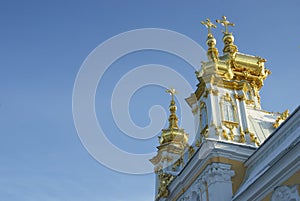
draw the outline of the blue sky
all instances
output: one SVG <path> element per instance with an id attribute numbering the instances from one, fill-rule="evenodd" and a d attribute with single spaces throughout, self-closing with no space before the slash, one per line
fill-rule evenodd
<path id="1" fill-rule="evenodd" d="M 81 143 L 74 125 L 72 111 L 72 95 L 74 82 L 81 65 L 90 52 L 100 44 L 110 38 L 125 31 L 142 28 L 158 28 L 169 29 L 186 35 L 205 48 L 206 30 L 199 22 L 209 17 L 214 20 L 226 15 L 236 26 L 230 29 L 234 35 L 240 52 L 267 58 L 266 67 L 272 71 L 261 92 L 263 110 L 283 112 L 286 108 L 292 111 L 299 105 L 300 71 L 299 65 L 300 45 L 299 33 L 300 1 L 212 1 L 114 1 L 13 1 L 0 1 L 0 137 L 0 200 L 11 201 L 70 201 L 101 201 L 127 201 L 154 200 L 154 175 L 133 175 L 120 173 L 103 166 L 91 156 Z M 116 82 L 129 70 L 139 65 L 157 63 L 170 66 L 186 78 L 196 88 L 197 82 L 192 68 L 175 56 L 156 51 L 145 51 L 131 54 L 114 63 L 101 80 L 97 89 L 96 100 L 97 117 L 109 139 L 117 146 L 124 150 L 136 153 L 154 152 L 158 143 L 156 137 L 148 140 L 134 140 L 125 135 L 117 128 L 109 109 L 112 90 Z M 161 86 L 144 87 L 135 93 L 130 104 L 129 110 L 133 120 L 139 126 L 149 125 L 148 108 L 157 103 L 167 109 L 170 97 Z M 222 35 L 220 26 L 214 33 L 219 51 L 223 48 L 221 40 Z M 153 98 L 146 98 L 150 93 Z"/>

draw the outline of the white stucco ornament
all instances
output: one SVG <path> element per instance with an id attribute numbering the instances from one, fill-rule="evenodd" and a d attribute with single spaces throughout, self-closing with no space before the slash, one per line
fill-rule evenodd
<path id="1" fill-rule="evenodd" d="M 274 189 L 276 190 L 273 192 L 271 201 L 300 201 L 300 198 L 298 192 L 298 185 L 293 185 L 295 186 L 280 186 Z"/>

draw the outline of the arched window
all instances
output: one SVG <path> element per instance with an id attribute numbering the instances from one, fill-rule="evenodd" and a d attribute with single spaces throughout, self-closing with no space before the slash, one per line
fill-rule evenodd
<path id="1" fill-rule="evenodd" d="M 204 102 L 201 102 L 200 105 L 200 131 L 202 131 L 207 125 L 207 120 L 208 122 L 207 117 L 208 119 L 207 114 L 207 110 L 206 106 Z"/>
<path id="2" fill-rule="evenodd" d="M 245 92 L 246 100 L 252 100 L 252 96 L 250 90 L 249 90 Z"/>
<path id="3" fill-rule="evenodd" d="M 222 113 L 223 121 L 232 122 L 236 122 L 236 120 L 235 107 L 231 98 L 227 93 L 226 96 L 224 96 L 221 102 Z"/>

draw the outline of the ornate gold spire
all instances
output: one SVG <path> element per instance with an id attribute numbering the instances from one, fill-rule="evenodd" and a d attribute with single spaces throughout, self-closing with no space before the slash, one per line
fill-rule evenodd
<path id="1" fill-rule="evenodd" d="M 209 60 L 216 62 L 218 59 L 218 51 L 216 47 L 215 48 L 216 42 L 216 40 L 213 35 L 211 31 L 211 28 L 216 28 L 216 25 L 211 22 L 209 18 L 207 18 L 206 21 L 201 21 L 201 25 L 202 23 L 208 30 L 208 34 L 206 43 L 208 46 L 209 47 L 207 52 L 207 56 Z"/>
<path id="2" fill-rule="evenodd" d="M 223 40 L 223 41 L 225 45 L 223 49 L 223 53 L 228 53 L 233 54 L 237 52 L 238 50 L 237 46 L 235 45 L 234 44 L 234 35 L 233 37 L 232 33 L 228 32 L 228 26 L 235 26 L 235 24 L 228 21 L 226 17 L 227 16 L 222 16 L 222 19 L 220 20 L 216 20 L 216 22 L 221 24 L 221 25 L 225 27 L 225 31 L 221 31 L 224 33 Z"/>
<path id="3" fill-rule="evenodd" d="M 169 111 L 170 109 L 169 124 L 169 128 L 178 128 L 178 118 L 176 114 L 176 110 L 177 110 L 176 104 L 174 99 L 174 95 L 178 93 L 174 88 L 173 88 L 166 90 L 166 92 L 171 94 L 172 98 L 170 102 Z"/>
<path id="4" fill-rule="evenodd" d="M 158 200 L 162 197 L 166 198 L 169 194 L 169 190 L 168 187 L 170 183 L 171 183 L 175 176 L 172 175 L 169 171 L 170 168 L 173 168 L 174 163 L 181 160 L 186 149 L 189 148 L 188 139 L 188 134 L 182 129 L 178 127 L 178 118 L 176 114 L 177 107 L 175 102 L 174 95 L 178 93 L 174 88 L 170 88 L 165 91 L 172 96 L 170 103 L 169 110 L 170 110 L 169 123 L 169 127 L 162 130 L 161 136 L 158 137 L 160 145 L 157 147 L 158 151 L 157 150 L 157 155 L 153 157 L 150 161 L 155 165 L 155 173 L 157 174 L 158 184 L 156 199 L 154 200 Z"/>
<path id="5" fill-rule="evenodd" d="M 158 137 L 160 145 L 157 147 L 158 151 L 157 155 L 150 160 L 156 167 L 156 171 L 157 173 L 161 170 L 166 167 L 166 165 L 164 161 L 165 159 L 170 162 L 171 158 L 173 158 L 174 162 L 180 157 L 181 157 L 185 149 L 189 146 L 188 143 L 188 134 L 181 128 L 179 128 L 178 123 L 178 118 L 176 114 L 177 107 L 174 99 L 174 95 L 178 92 L 173 88 L 171 88 L 166 90 L 166 92 L 171 94 L 172 98 L 170 102 L 169 111 L 170 109 L 169 124 L 168 128 L 162 129 L 161 136 Z M 172 155 L 167 160 L 167 156 L 163 156 L 162 153 L 164 152 L 172 153 Z M 174 154 L 179 156 L 176 158 Z M 166 159 L 161 158 L 163 157 Z"/>
<path id="6" fill-rule="evenodd" d="M 170 102 L 169 108 L 170 112 L 169 119 L 168 118 L 169 124 L 168 128 L 164 129 L 162 129 L 162 133 L 160 137 L 159 136 L 160 143 L 161 145 L 167 143 L 180 144 L 181 149 L 185 147 L 187 143 L 188 137 L 188 133 L 187 135 L 184 131 L 184 129 L 179 128 L 178 123 L 178 118 L 176 114 L 177 107 L 175 102 L 174 95 L 178 93 L 174 88 L 169 88 L 171 89 L 167 89 L 166 92 L 171 94 L 172 98 Z"/>

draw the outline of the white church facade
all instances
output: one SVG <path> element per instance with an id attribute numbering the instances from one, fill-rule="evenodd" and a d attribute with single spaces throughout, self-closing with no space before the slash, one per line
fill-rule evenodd
<path id="1" fill-rule="evenodd" d="M 300 106 L 291 114 L 287 111 L 280 113 L 267 112 L 261 109 L 259 91 L 263 86 L 263 82 L 271 72 L 265 68 L 265 58 L 240 53 L 234 42 L 234 35 L 228 31 L 228 26 L 235 26 L 224 17 L 216 21 L 225 27 L 223 39 L 224 46 L 222 55 L 220 55 L 216 47 L 216 40 L 213 35 L 211 29 L 217 27 L 208 19 L 202 23 L 208 28 L 207 44 L 208 48 L 207 53 L 208 61 L 202 63 L 201 71 L 195 73 L 199 83 L 196 90 L 186 101 L 190 106 L 197 125 L 195 143 L 188 145 L 188 134 L 178 126 L 178 119 L 176 113 L 176 104 L 174 99 L 175 89 L 167 90 L 172 96 L 170 107 L 169 127 L 162 130 L 156 156 L 150 160 L 153 164 L 156 175 L 156 194 L 154 200 L 159 201 L 273 201 L 300 201 Z"/>

